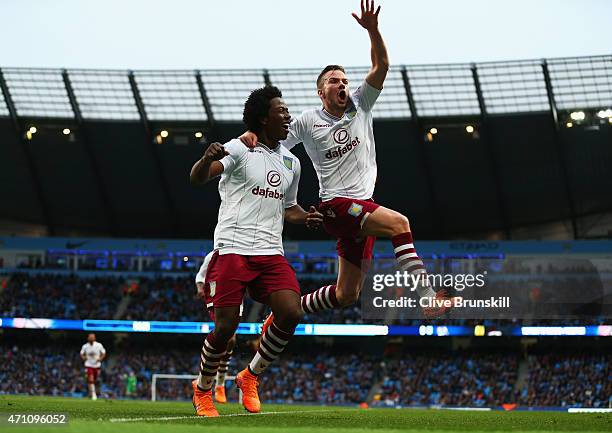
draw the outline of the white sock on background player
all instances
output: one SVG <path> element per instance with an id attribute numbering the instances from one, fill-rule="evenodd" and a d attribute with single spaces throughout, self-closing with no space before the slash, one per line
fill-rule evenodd
<path id="1" fill-rule="evenodd" d="M 216 377 L 216 386 L 225 386 L 225 380 L 233 350 L 226 353 L 220 360 L 219 366 Z"/>

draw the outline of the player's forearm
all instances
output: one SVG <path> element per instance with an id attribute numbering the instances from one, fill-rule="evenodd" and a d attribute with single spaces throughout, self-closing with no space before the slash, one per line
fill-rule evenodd
<path id="1" fill-rule="evenodd" d="M 213 161 L 209 160 L 205 158 L 200 158 L 194 165 L 191 170 L 190 176 L 190 180 L 192 184 L 203 184 L 209 181 L 211 177 L 210 174 L 210 169 Z"/>
<path id="2" fill-rule="evenodd" d="M 308 214 L 301 206 L 297 205 L 292 207 L 285 210 L 285 221 L 292 224 L 306 224 L 306 218 Z"/>
<path id="3" fill-rule="evenodd" d="M 377 28 L 368 32 L 371 43 L 371 58 L 372 66 L 368 76 L 371 80 L 370 84 L 377 88 L 381 89 L 389 68 L 389 62 L 387 50 L 382 36 Z"/>

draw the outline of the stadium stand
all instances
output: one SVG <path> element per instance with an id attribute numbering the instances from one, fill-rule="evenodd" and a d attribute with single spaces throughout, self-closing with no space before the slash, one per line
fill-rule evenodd
<path id="1" fill-rule="evenodd" d="M 286 354 L 266 374 L 261 386 L 261 400 L 270 403 L 355 404 L 369 401 L 372 406 L 391 407 L 425 406 L 498 407 L 509 404 L 530 407 L 606 407 L 611 393 L 612 355 L 603 353 L 576 355 L 552 352 L 545 355 L 528 355 L 526 359 L 518 352 L 492 353 L 485 351 L 427 351 L 414 354 L 406 352 L 389 355 L 322 349 L 315 354 L 309 349 L 299 348 Z M 86 395 L 86 385 L 81 361 L 76 350 L 60 346 L 35 347 L 25 341 L 22 345 L 2 346 L 0 360 L 6 368 L 0 373 L 0 394 L 75 396 Z M 151 398 L 151 377 L 153 373 L 193 374 L 197 372 L 198 356 L 183 350 L 161 351 L 149 348 L 140 350 L 137 346 L 114 350 L 103 368 L 102 393 L 105 397 L 147 399 Z M 169 381 L 159 381 L 157 393 L 160 400 L 189 400 L 191 391 L 190 381 Z M 231 362 L 230 373 L 235 372 L 250 358 L 249 347 L 245 342 Z M 137 386 L 133 395 L 126 395 L 126 378 L 131 371 L 137 376 Z M 528 379 L 523 385 L 518 384 L 519 365 L 526 362 Z M 235 388 L 228 383 L 228 396 L 235 401 L 238 397 Z"/>
<path id="2" fill-rule="evenodd" d="M 551 406 L 562 407 L 580 405 L 586 407 L 607 407 L 612 396 L 612 356 L 608 354 L 562 354 L 551 353 L 543 355 L 534 355 L 529 357 L 529 370 L 528 387 L 524 388 L 520 399 L 523 404 L 535 407 Z"/>
<path id="3" fill-rule="evenodd" d="M 203 302 L 196 296 L 193 275 L 149 277 L 111 276 L 80 276 L 76 274 L 65 275 L 49 273 L 28 274 L 23 272 L 17 272 L 4 276 L 4 287 L 0 292 L 0 317 L 79 319 L 109 319 L 175 321 L 209 321 L 208 315 L 204 310 Z M 405 319 L 392 322 L 407 325 L 438 324 L 449 324 L 473 326 L 479 324 L 491 325 L 498 324 L 561 324 L 604 325 L 605 321 L 603 314 L 578 319 L 548 320 L 455 319 L 449 320 L 444 318 L 426 321 Z M 348 324 L 383 323 L 379 320 L 364 320 L 360 303 L 343 309 L 326 311 L 305 316 L 302 323 L 335 323 Z M 246 297 L 243 318 L 251 322 L 262 322 L 269 311 Z M 330 282 L 325 273 L 322 280 L 313 279 L 316 275 L 310 274 L 309 278 L 301 279 L 302 294 L 307 294 Z M 571 278 L 565 281 L 557 279 L 554 287 L 542 286 L 542 291 L 547 290 L 551 293 L 564 288 L 573 289 L 576 282 Z M 519 288 L 520 282 L 513 280 L 503 283 L 511 287 Z"/>
<path id="4" fill-rule="evenodd" d="M 385 362 L 386 375 L 383 381 L 381 403 L 394 406 L 416 406 L 438 405 L 476 407 L 497 407 L 517 401 L 516 386 L 519 359 L 516 354 L 484 354 L 460 353 L 416 354 L 404 354 L 398 359 L 393 359 Z"/>

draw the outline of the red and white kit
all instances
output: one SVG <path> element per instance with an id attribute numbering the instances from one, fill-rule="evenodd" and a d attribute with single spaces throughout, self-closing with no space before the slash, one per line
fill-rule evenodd
<path id="1" fill-rule="evenodd" d="M 285 209 L 297 205 L 297 192 L 301 168 L 298 158 L 281 145 L 272 150 L 260 143 L 253 149 L 248 149 L 237 139 L 224 144 L 224 148 L 230 154 L 219 160 L 224 168 L 218 187 L 221 200 L 218 219 L 214 237 L 214 246 L 217 251 L 211 257 L 205 279 L 207 287 L 207 305 L 214 307 L 240 306 L 247 288 L 253 299 L 262 302 L 271 293 L 278 290 L 289 289 L 301 294 L 294 271 L 284 257 L 282 238 Z"/>
<path id="2" fill-rule="evenodd" d="M 94 340 L 93 344 L 87 343 L 84 344 L 81 349 L 80 354 L 86 356 L 84 364 L 89 382 L 93 382 L 97 381 L 101 367 L 101 363 L 100 359 L 102 355 L 106 354 L 106 351 L 102 344 Z"/>
<path id="3" fill-rule="evenodd" d="M 364 82 L 351 94 L 347 109 L 342 118 L 334 117 L 322 108 L 307 110 L 300 115 L 291 123 L 289 136 L 281 144 L 289 150 L 302 141 L 318 175 L 321 202 L 319 210 L 324 216 L 324 226 L 326 231 L 338 239 L 337 248 L 338 254 L 356 265 L 361 266 L 362 261 L 371 259 L 375 238 L 356 239 L 365 219 L 380 206 L 372 200 L 377 176 L 376 152 L 374 139 L 372 109 L 381 91 Z"/>

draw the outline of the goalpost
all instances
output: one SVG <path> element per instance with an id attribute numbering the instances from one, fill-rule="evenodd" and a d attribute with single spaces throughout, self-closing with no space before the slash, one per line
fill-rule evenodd
<path id="1" fill-rule="evenodd" d="M 180 374 L 162 374 L 155 373 L 152 375 L 151 390 L 151 401 L 156 401 L 157 397 L 157 379 L 169 379 L 188 380 L 193 381 L 191 380 L 197 379 L 198 375 Z M 226 376 L 226 380 L 235 380 L 235 376 Z M 242 393 L 239 389 L 239 402 L 242 403 Z"/>

